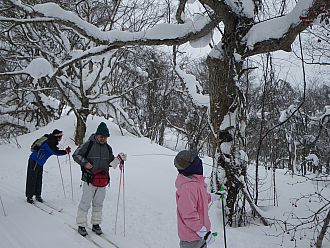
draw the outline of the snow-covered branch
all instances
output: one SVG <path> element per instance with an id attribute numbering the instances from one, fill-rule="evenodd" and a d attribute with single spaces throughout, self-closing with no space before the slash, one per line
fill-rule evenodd
<path id="1" fill-rule="evenodd" d="M 197 90 L 201 93 L 202 89 L 199 83 L 194 75 L 185 73 L 184 71 L 179 68 L 179 66 L 176 66 L 175 68 L 176 72 L 183 82 L 184 82 L 192 99 L 195 104 L 202 107 L 209 107 L 210 101 L 210 99 L 208 95 L 202 95 L 202 94 L 197 92 Z"/>
<path id="2" fill-rule="evenodd" d="M 72 12 L 63 9 L 57 4 L 49 2 L 50 3 L 39 4 L 29 7 L 22 4 L 14 0 L 10 0 L 15 6 L 20 8 L 32 15 L 42 16 L 41 17 L 54 19 L 54 22 L 62 24 L 73 29 L 83 36 L 88 38 L 98 44 L 109 45 L 115 45 L 121 47 L 125 45 L 170 45 L 187 43 L 187 41 L 197 39 L 203 37 L 209 33 L 217 24 L 211 20 L 208 16 L 196 15 L 195 19 L 182 24 L 170 24 L 162 23 L 157 25 L 150 29 L 138 32 L 131 32 L 114 30 L 110 31 L 103 31 L 94 25 L 82 19 Z M 23 18 L 22 22 L 26 20 Z"/>
<path id="3" fill-rule="evenodd" d="M 7 22 L 19 24 L 37 23 L 45 23 L 49 22 L 51 23 L 55 21 L 55 19 L 53 18 L 33 18 L 27 19 L 9 18 L 1 16 L 0 16 L 0 22 Z"/>
<path id="4" fill-rule="evenodd" d="M 286 15 L 260 23 L 255 24 L 243 38 L 241 43 L 248 47 L 243 56 L 246 57 L 267 52 L 276 51 L 278 50 L 291 51 L 291 45 L 294 41 L 299 33 L 306 29 L 310 25 L 310 21 L 314 21 L 324 9 L 325 1 L 323 0 L 299 0 L 291 12 Z M 307 18 L 309 21 L 305 21 Z"/>

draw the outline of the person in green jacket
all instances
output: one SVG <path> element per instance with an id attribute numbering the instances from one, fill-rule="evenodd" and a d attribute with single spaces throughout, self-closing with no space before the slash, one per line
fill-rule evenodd
<path id="1" fill-rule="evenodd" d="M 115 157 L 110 146 L 107 142 L 107 138 L 110 137 L 109 129 L 105 123 L 101 121 L 95 133 L 90 136 L 89 140 L 77 148 L 73 154 L 73 158 L 81 167 L 82 171 L 83 191 L 77 213 L 76 222 L 78 226 L 78 231 L 82 236 L 86 236 L 88 234 L 86 230 L 87 222 L 87 217 L 88 211 L 92 202 L 92 210 L 91 217 L 92 231 L 99 235 L 103 233 L 100 226 L 102 219 L 102 213 L 103 203 L 106 193 L 106 187 L 109 182 L 109 167 L 116 168 L 121 163 L 126 160 L 126 154 L 120 153 Z"/>

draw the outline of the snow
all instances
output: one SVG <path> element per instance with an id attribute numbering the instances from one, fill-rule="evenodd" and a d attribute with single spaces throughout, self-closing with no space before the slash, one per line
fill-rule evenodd
<path id="1" fill-rule="evenodd" d="M 48 106 L 54 109 L 57 109 L 59 107 L 60 103 L 60 101 L 58 99 L 51 97 L 44 95 L 46 94 L 41 93 L 39 96 L 41 97 L 41 101 L 43 102 L 44 106 Z"/>
<path id="2" fill-rule="evenodd" d="M 293 10 L 287 15 L 270 20 L 256 24 L 252 27 L 242 40 L 248 47 L 252 50 L 255 44 L 262 41 L 273 39 L 278 39 L 282 37 L 286 34 L 290 27 L 295 26 L 300 22 L 299 17 L 306 11 L 311 7 L 314 0 L 299 0 Z"/>
<path id="3" fill-rule="evenodd" d="M 253 18 L 254 16 L 254 4 L 252 0 L 225 0 L 225 3 L 230 6 L 230 7 L 236 14 L 245 16 L 249 18 Z"/>
<path id="4" fill-rule="evenodd" d="M 289 106 L 286 110 L 282 111 L 281 112 L 279 120 L 280 123 L 284 122 L 291 116 L 294 111 L 296 111 L 297 107 L 295 104 L 293 104 Z"/>
<path id="5" fill-rule="evenodd" d="M 213 47 L 209 54 L 209 56 L 213 58 L 220 59 L 224 57 L 224 52 L 222 48 L 222 44 L 223 46 L 222 42 L 220 42 L 215 46 Z"/>
<path id="6" fill-rule="evenodd" d="M 2 208 L 0 204 L 0 247 L 7 248 L 23 248 L 27 247 L 40 248 L 80 248 L 95 247 L 69 226 L 75 227 L 75 217 L 81 193 L 80 182 L 81 171 L 78 165 L 66 156 L 59 158 L 66 196 L 64 197 L 58 165 L 56 157 L 51 157 L 44 166 L 44 173 L 43 196 L 45 200 L 63 208 L 63 212 L 50 215 L 26 203 L 24 195 L 27 160 L 31 143 L 38 137 L 57 128 L 63 129 L 64 135 L 59 147 L 71 146 L 74 151 L 76 147 L 73 142 L 75 119 L 70 115 L 53 122 L 47 126 L 29 134 L 17 137 L 18 147 L 14 143 L 0 146 L 0 154 L 3 162 L 0 168 L 0 195 L 5 208 L 6 216 L 2 213 Z M 173 158 L 177 153 L 153 143 L 148 138 L 138 138 L 127 133 L 122 137 L 119 128 L 111 122 L 97 117 L 88 118 L 86 138 L 95 131 L 98 124 L 102 121 L 107 122 L 111 135 L 108 141 L 115 153 L 124 152 L 128 154 L 128 159 L 125 165 L 125 176 L 126 236 L 123 235 L 123 211 L 122 198 L 120 198 L 117 231 L 116 235 L 114 230 L 120 171 L 111 169 L 111 181 L 104 204 L 103 222 L 101 226 L 107 237 L 117 244 L 122 248 L 161 248 L 178 247 L 178 239 L 176 231 L 176 215 L 175 192 L 174 184 L 177 172 L 173 165 Z M 297 177 L 288 175 L 285 170 L 277 170 L 277 190 L 279 207 L 272 207 L 271 200 L 265 200 L 259 206 L 267 216 L 287 220 L 293 213 L 298 216 L 303 214 L 307 215 L 309 210 L 319 206 L 317 202 L 307 203 L 296 202 L 293 198 L 300 197 L 301 193 L 312 194 L 320 186 Z M 245 227 L 235 228 L 226 227 L 228 247 L 235 248 L 249 247 L 254 248 L 270 248 L 281 247 L 282 236 L 276 237 L 276 227 L 264 227 L 258 224 Z M 221 203 L 214 203 L 209 210 L 213 230 L 219 233 L 215 243 L 209 247 L 223 247 Z M 209 176 L 211 169 L 212 158 L 203 157 L 205 175 Z M 291 235 L 284 235 L 282 247 L 290 248 L 295 246 L 295 242 L 290 241 Z M 270 183 L 264 183 L 260 199 L 272 193 Z M 309 242 L 303 234 L 301 240 L 296 240 L 298 247 L 309 247 Z M 260 169 L 261 177 L 266 178 L 272 177 L 270 171 Z M 73 189 L 73 199 L 71 199 L 70 164 L 71 161 Z M 323 192 L 325 199 L 330 199 L 330 191 L 327 187 Z M 97 239 L 101 243 L 101 247 L 112 247 L 107 242 Z M 330 247 L 330 242 L 325 240 L 324 247 Z M 303 233 L 307 235 L 311 233 L 307 230 Z M 298 204 L 297 208 L 291 204 Z"/>
<path id="7" fill-rule="evenodd" d="M 209 107 L 210 100 L 208 95 L 203 95 L 197 92 L 197 88 L 200 92 L 202 92 L 202 88 L 200 84 L 194 75 L 185 73 L 183 70 L 181 70 L 179 66 L 176 66 L 175 69 L 179 76 L 181 77 L 185 84 L 188 90 L 189 94 L 192 98 L 193 102 L 197 105 L 203 107 Z"/>
<path id="8" fill-rule="evenodd" d="M 213 32 L 211 32 L 209 33 L 205 36 L 199 39 L 195 40 L 189 41 L 190 46 L 194 48 L 202 48 L 208 46 L 209 43 L 210 45 L 213 36 Z"/>
<path id="9" fill-rule="evenodd" d="M 32 78 L 37 79 L 50 75 L 54 72 L 53 71 L 51 64 L 45 59 L 40 57 L 41 58 L 36 58 L 32 60 L 28 66 L 23 70 L 24 73 L 29 74 Z"/>
<path id="10" fill-rule="evenodd" d="M 95 26 L 80 18 L 71 11 L 66 11 L 56 4 L 49 2 L 49 3 L 39 4 L 33 5 L 33 10 L 44 15 L 46 17 L 59 19 L 70 23 L 76 25 L 80 29 L 84 31 L 87 35 L 95 38 L 101 41 L 110 42 L 126 42 L 139 40 L 154 39 L 159 40 L 172 39 L 184 36 L 192 32 L 196 32 L 202 29 L 207 24 L 210 22 L 210 18 L 207 16 L 199 15 L 195 15 L 193 19 L 183 24 L 175 24 L 161 23 L 150 29 L 138 32 L 131 32 L 114 30 L 105 32 L 99 29 Z"/>
<path id="11" fill-rule="evenodd" d="M 235 127 L 236 123 L 237 109 L 234 109 L 236 110 L 232 113 L 230 112 L 225 116 L 224 116 L 223 120 L 220 126 L 220 127 L 221 130 L 225 130 L 229 127 Z"/>
<path id="12" fill-rule="evenodd" d="M 305 159 L 308 161 L 310 161 L 314 164 L 313 165 L 317 166 L 319 163 L 319 157 L 318 159 L 317 155 L 313 154 L 309 154 Z"/>

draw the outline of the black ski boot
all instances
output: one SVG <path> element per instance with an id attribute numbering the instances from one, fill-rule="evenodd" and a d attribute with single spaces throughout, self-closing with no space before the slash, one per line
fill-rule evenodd
<path id="1" fill-rule="evenodd" d="M 85 227 L 81 226 L 78 226 L 78 233 L 81 235 L 85 237 L 87 234 L 88 236 L 88 234 Z"/>
<path id="2" fill-rule="evenodd" d="M 27 197 L 27 202 L 31 204 L 35 203 L 34 202 L 32 197 Z"/>
<path id="3" fill-rule="evenodd" d="M 43 203 L 44 200 L 43 199 L 41 196 L 36 196 L 36 201 Z"/>
<path id="4" fill-rule="evenodd" d="M 92 231 L 96 233 L 97 235 L 101 235 L 103 233 L 100 226 L 98 225 L 100 224 L 94 224 L 92 227 Z"/>

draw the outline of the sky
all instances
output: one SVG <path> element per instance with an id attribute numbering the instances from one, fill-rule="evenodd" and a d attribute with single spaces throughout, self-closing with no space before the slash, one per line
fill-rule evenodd
<path id="1" fill-rule="evenodd" d="M 27 203 L 24 194 L 27 163 L 30 146 L 36 138 L 57 128 L 64 131 L 64 135 L 59 147 L 71 146 L 73 151 L 76 147 L 73 142 L 75 120 L 73 116 L 67 116 L 51 123 L 45 127 L 25 135 L 17 137 L 16 141 L 0 146 L 0 154 L 2 161 L 0 168 L 0 193 L 6 216 L 0 205 L 0 248 L 7 248 L 64 248 L 113 247 L 107 242 L 93 234 L 89 231 L 89 237 L 94 243 L 80 236 L 76 230 L 75 217 L 81 194 L 80 181 L 81 174 L 79 166 L 67 156 L 57 158 L 53 156 L 45 163 L 43 182 L 43 195 L 44 200 L 62 209 L 62 213 L 54 211 L 51 215 Z M 121 248 L 172 248 L 179 247 L 176 224 L 175 181 L 177 174 L 173 161 L 176 152 L 158 145 L 145 138 L 139 138 L 125 132 L 122 137 L 118 127 L 113 123 L 95 116 L 88 118 L 86 139 L 94 132 L 101 121 L 105 121 L 110 129 L 109 143 L 112 147 L 115 154 L 122 152 L 129 154 L 125 166 L 125 209 L 123 205 L 123 188 L 120 195 L 117 228 L 115 233 L 116 210 L 118 199 L 120 171 L 110 169 L 111 184 L 108 188 L 103 210 L 103 221 L 101 225 L 106 237 L 115 243 Z M 260 205 L 264 215 L 270 218 L 274 217 L 284 220 L 294 221 L 290 216 L 304 216 L 319 207 L 319 203 L 304 201 L 295 203 L 294 199 L 300 197 L 302 193 L 311 193 L 325 185 L 315 182 L 307 182 L 302 178 L 289 175 L 286 170 L 276 170 L 276 180 L 278 200 L 278 207 L 272 206 L 272 174 L 270 170 L 260 169 L 261 176 L 265 181 L 261 188 Z M 234 228 L 226 227 L 228 248 L 268 248 L 283 247 L 287 248 L 300 247 L 309 247 L 309 237 L 313 231 L 307 230 L 298 233 L 297 241 L 291 241 L 291 235 L 283 235 L 279 234 L 280 229 L 274 225 L 267 227 L 262 226 L 257 220 L 252 220 L 247 227 Z M 212 230 L 219 233 L 215 243 L 211 247 L 224 247 L 221 205 L 219 201 L 210 206 L 209 213 L 212 224 Z M 203 157 L 204 173 L 208 182 L 210 173 L 211 158 Z M 166 140 L 167 146 L 171 146 L 176 137 L 167 134 Z M 326 188 L 323 193 L 326 198 L 330 199 L 330 189 Z M 63 190 L 59 168 L 63 177 L 65 196 Z M 330 247 L 330 242 L 325 240 L 324 247 Z M 124 211 L 125 213 L 125 236 L 124 233 Z M 72 171 L 72 188 L 71 183 L 70 170 Z M 250 176 L 254 174 L 251 167 Z M 329 232 L 326 238 L 330 239 Z M 298 207 L 291 204 L 296 203 Z"/>

